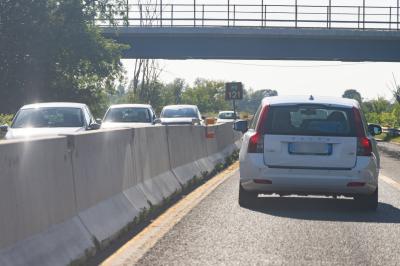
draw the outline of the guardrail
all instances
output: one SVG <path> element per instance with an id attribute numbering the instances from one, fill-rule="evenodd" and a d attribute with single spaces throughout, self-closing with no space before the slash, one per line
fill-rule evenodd
<path id="1" fill-rule="evenodd" d="M 330 0 L 325 5 L 299 4 L 297 0 L 293 0 L 293 4 L 272 4 L 265 0 L 260 0 L 258 4 L 237 4 L 229 0 L 224 4 L 200 4 L 195 0 L 189 4 L 176 4 L 162 0 L 157 4 L 132 4 L 132 0 L 127 0 L 125 6 L 108 6 L 108 12 L 115 15 L 114 26 L 157 27 L 259 27 L 263 28 L 268 27 L 321 28 L 377 29 L 388 30 L 399 30 L 400 22 L 400 0 L 393 5 L 393 1 L 380 1 L 381 5 L 367 5 L 365 0 L 361 1 L 359 5 L 339 5 Z M 96 17 L 96 23 L 100 26 L 110 26 L 110 24 Z"/>
<path id="2" fill-rule="evenodd" d="M 240 135 L 232 130 L 232 123 L 212 126 L 217 136 L 212 139 L 206 138 L 206 129 L 202 126 L 160 126 L 79 133 L 65 136 L 17 141 L 5 141 L 0 144 L 0 265 L 65 265 L 94 252 L 99 247 L 104 247 L 143 214 L 143 210 L 163 203 L 163 201 L 186 186 L 195 176 L 200 177 L 206 172 L 211 172 L 218 163 L 223 163 L 226 157 L 238 148 Z"/>

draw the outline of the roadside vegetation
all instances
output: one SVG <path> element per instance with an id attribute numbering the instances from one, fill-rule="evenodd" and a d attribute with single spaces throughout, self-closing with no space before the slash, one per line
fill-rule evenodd
<path id="1" fill-rule="evenodd" d="M 346 90 L 343 95 L 344 98 L 349 98 L 357 100 L 360 104 L 368 122 L 371 123 L 378 124 L 387 129 L 398 129 L 400 126 L 400 87 L 396 86 L 393 91 L 393 95 L 395 100 L 391 102 L 386 99 L 382 97 L 378 97 L 372 100 L 364 101 L 361 95 L 358 91 L 354 90 Z M 398 143 L 400 143 L 400 136 L 395 135 L 389 131 L 375 137 L 377 140 L 384 141 L 388 141 Z"/>
<path id="2" fill-rule="evenodd" d="M 0 114 L 0 125 L 2 125 L 6 124 L 11 125 L 12 119 L 13 119 L 13 115 L 5 114 Z"/>

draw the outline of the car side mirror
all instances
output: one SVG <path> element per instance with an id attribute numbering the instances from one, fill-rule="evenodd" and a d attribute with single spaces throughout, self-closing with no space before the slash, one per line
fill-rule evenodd
<path id="1" fill-rule="evenodd" d="M 368 126 L 368 130 L 371 135 L 373 136 L 380 135 L 382 133 L 382 129 L 380 125 L 374 124 L 369 124 Z"/>
<path id="2" fill-rule="evenodd" d="M 98 118 L 94 120 L 96 121 L 96 123 L 100 125 L 102 124 L 102 119 Z"/>
<path id="3" fill-rule="evenodd" d="M 161 124 L 161 119 L 160 118 L 156 118 L 154 121 L 154 124 Z"/>
<path id="4" fill-rule="evenodd" d="M 242 120 L 234 122 L 233 127 L 233 128 L 235 131 L 239 131 L 243 133 L 247 132 L 248 130 L 248 121 L 246 120 Z"/>
<path id="5" fill-rule="evenodd" d="M 97 123 L 92 123 L 88 126 L 88 130 L 96 130 L 100 129 L 101 125 Z"/>
<path id="6" fill-rule="evenodd" d="M 0 132 L 5 133 L 7 133 L 9 128 L 9 127 L 6 123 L 5 125 L 1 125 L 0 128 Z"/>
<path id="7" fill-rule="evenodd" d="M 201 119 L 204 120 L 207 118 L 205 116 L 201 116 Z"/>
<path id="8" fill-rule="evenodd" d="M 192 123 L 193 125 L 200 124 L 201 120 L 197 118 L 193 118 L 192 121 Z"/>

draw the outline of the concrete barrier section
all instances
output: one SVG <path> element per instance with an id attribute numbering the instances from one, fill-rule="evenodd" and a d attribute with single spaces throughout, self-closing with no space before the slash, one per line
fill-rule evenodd
<path id="1" fill-rule="evenodd" d="M 171 165 L 172 170 L 182 185 L 186 184 L 190 180 L 196 176 L 201 177 L 202 171 L 197 162 L 197 157 L 196 152 L 194 148 L 194 126 L 179 126 L 167 126 L 168 141 L 169 149 L 169 154 Z"/>
<path id="2" fill-rule="evenodd" d="M 218 151 L 221 152 L 224 157 L 226 157 L 230 155 L 235 150 L 234 143 L 233 123 L 225 123 L 217 126 L 216 133 L 217 143 L 218 147 Z"/>
<path id="3" fill-rule="evenodd" d="M 34 266 L 48 266 L 67 265 L 78 258 L 84 257 L 86 254 L 94 253 L 95 247 L 91 236 L 77 216 L 60 224 L 53 225 L 38 234 L 32 236 L 18 242 L 13 246 L 0 250 L 0 265 L 5 266 L 23 266 L 27 265 Z"/>
<path id="4" fill-rule="evenodd" d="M 213 161 L 209 159 L 207 151 L 207 144 L 208 140 L 206 136 L 207 132 L 205 127 L 201 126 L 197 126 L 193 128 L 193 144 L 192 148 L 195 154 L 196 161 L 202 173 L 211 173 L 215 166 L 215 164 Z"/>
<path id="5" fill-rule="evenodd" d="M 212 127 L 212 131 L 215 132 L 215 136 L 216 137 L 207 139 L 206 143 L 206 147 L 208 158 L 208 159 L 214 166 L 218 164 L 219 163 L 223 163 L 225 159 L 225 158 L 218 148 L 217 135 L 217 128 L 220 126 L 218 125 L 208 126 L 211 127 Z"/>
<path id="6" fill-rule="evenodd" d="M 135 180 L 130 184 L 137 184 L 141 191 L 143 191 L 147 199 L 153 204 L 157 204 L 161 203 L 163 199 L 167 198 L 182 188 L 175 176 L 171 171 L 169 151 L 166 127 L 162 126 L 154 126 L 156 127 L 136 128 L 134 129 L 135 135 L 133 148 L 134 168 L 134 176 Z"/>
<path id="7" fill-rule="evenodd" d="M 118 129 L 120 130 L 90 132 L 77 134 L 68 136 L 69 144 L 72 151 L 72 159 L 76 193 L 77 207 L 81 220 L 91 233 L 102 245 L 104 241 L 114 238 L 124 226 L 130 223 L 139 212 L 130 202 L 123 193 L 123 185 L 124 179 L 129 179 L 133 174 L 133 166 L 132 153 L 133 131 L 130 129 Z"/>
<path id="8" fill-rule="evenodd" d="M 84 254 L 88 250 L 94 247 L 90 237 L 78 219 L 73 218 L 76 213 L 72 166 L 67 146 L 67 140 L 64 136 L 26 141 L 7 141 L 0 144 L 0 211 L 1 215 L 0 222 L 0 265 L 56 265 L 67 264 L 70 258 L 76 258 Z"/>

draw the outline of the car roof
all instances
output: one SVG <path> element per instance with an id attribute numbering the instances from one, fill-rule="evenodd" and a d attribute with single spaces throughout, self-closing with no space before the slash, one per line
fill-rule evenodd
<path id="1" fill-rule="evenodd" d="M 189 105 L 184 104 L 180 105 L 168 105 L 163 108 L 164 109 L 174 109 L 189 108 L 195 109 L 199 108 L 195 105 Z"/>
<path id="2" fill-rule="evenodd" d="M 81 103 L 63 102 L 49 102 L 45 103 L 38 103 L 25 105 L 20 109 L 31 109 L 38 108 L 55 107 L 65 107 L 78 108 L 82 108 L 86 106 L 85 104 Z"/>
<path id="3" fill-rule="evenodd" d="M 219 111 L 219 114 L 226 113 L 234 113 L 234 111 Z"/>
<path id="4" fill-rule="evenodd" d="M 327 105 L 341 107 L 346 107 L 350 108 L 354 107 L 359 108 L 359 104 L 356 100 L 345 98 L 336 97 L 314 96 L 311 95 L 307 96 L 279 96 L 265 97 L 262 101 L 262 105 L 272 105 L 270 106 L 279 105 L 283 105 L 306 104 L 314 104 Z"/>
<path id="5" fill-rule="evenodd" d="M 112 109 L 115 108 L 150 108 L 151 110 L 152 106 L 148 104 L 114 104 L 116 105 L 112 105 L 108 108 Z"/>

